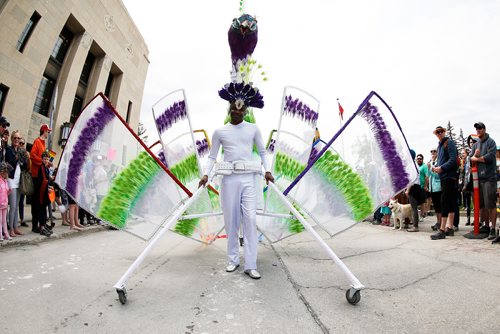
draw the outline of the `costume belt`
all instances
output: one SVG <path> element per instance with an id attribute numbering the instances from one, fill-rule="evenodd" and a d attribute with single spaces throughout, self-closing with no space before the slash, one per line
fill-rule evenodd
<path id="1" fill-rule="evenodd" d="M 226 162 L 222 162 L 216 163 L 215 168 L 215 175 L 223 175 L 240 174 L 253 173 L 257 173 L 261 172 L 261 163 L 258 161 L 242 161 Z"/>

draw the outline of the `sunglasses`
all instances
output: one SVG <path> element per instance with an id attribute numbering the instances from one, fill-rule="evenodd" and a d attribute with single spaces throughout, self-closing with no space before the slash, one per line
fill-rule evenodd
<path id="1" fill-rule="evenodd" d="M 20 142 L 19 145 L 24 145 L 25 143 L 24 142 Z"/>
<path id="2" fill-rule="evenodd" d="M 433 150 L 431 151 L 429 152 L 431 153 L 437 153 L 437 151 Z"/>
<path id="3" fill-rule="evenodd" d="M 12 139 L 17 140 L 23 139 L 20 137 L 15 137 Z"/>
<path id="4" fill-rule="evenodd" d="M 438 130 L 437 132 L 436 130 L 436 134 L 442 134 L 445 132 L 442 130 Z"/>

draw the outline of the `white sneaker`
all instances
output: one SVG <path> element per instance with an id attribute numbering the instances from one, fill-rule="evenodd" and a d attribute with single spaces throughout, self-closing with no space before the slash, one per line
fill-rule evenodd
<path id="1" fill-rule="evenodd" d="M 229 264 L 228 266 L 227 264 L 226 271 L 227 272 L 234 272 L 239 266 L 239 264 L 235 265 L 236 264 Z"/>
<path id="2" fill-rule="evenodd" d="M 257 270 L 253 269 L 248 269 L 244 271 L 245 273 L 246 274 L 252 278 L 253 279 L 260 279 L 261 277 L 260 273 Z"/>

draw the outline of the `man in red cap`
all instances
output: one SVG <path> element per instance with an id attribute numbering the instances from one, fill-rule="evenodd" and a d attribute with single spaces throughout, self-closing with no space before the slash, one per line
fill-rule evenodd
<path id="1" fill-rule="evenodd" d="M 46 150 L 46 144 L 45 144 L 50 132 L 52 131 L 47 124 L 42 124 L 40 128 L 40 136 L 34 140 L 30 154 L 31 166 L 31 173 L 33 180 L 34 188 L 34 192 L 32 196 L 31 202 L 32 224 L 32 231 L 39 234 L 43 226 L 39 226 L 39 222 L 40 223 L 46 220 L 39 217 L 43 214 L 43 205 L 40 203 L 39 196 L 42 181 L 39 177 L 40 169 L 42 165 L 42 155 Z"/>

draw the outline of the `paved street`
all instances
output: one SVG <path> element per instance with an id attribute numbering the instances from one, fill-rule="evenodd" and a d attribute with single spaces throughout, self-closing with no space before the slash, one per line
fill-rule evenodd
<path id="1" fill-rule="evenodd" d="M 213 246 L 205 246 L 169 232 L 154 248 L 139 270 L 128 282 L 128 303 L 121 306 L 112 287 L 147 243 L 126 233 L 100 228 L 69 235 L 62 235 L 67 228 L 57 227 L 55 233 L 63 237 L 43 242 L 19 243 L 0 248 L 0 330 L 8 333 L 319 333 L 497 333 L 500 316 L 500 268 L 498 264 L 500 246 L 485 240 L 469 240 L 460 236 L 471 229 L 464 227 L 457 236 L 438 241 L 429 241 L 430 227 L 435 218 L 429 216 L 421 225 L 421 233 L 409 233 L 363 223 L 327 241 L 365 286 L 360 303 L 354 307 L 346 302 L 345 295 L 349 282 L 315 241 L 306 232 L 273 245 L 262 243 L 259 247 L 259 262 L 262 279 L 257 281 L 249 279 L 240 268 L 236 273 L 225 273 L 224 268 L 225 239 L 219 239 Z"/>

